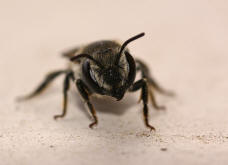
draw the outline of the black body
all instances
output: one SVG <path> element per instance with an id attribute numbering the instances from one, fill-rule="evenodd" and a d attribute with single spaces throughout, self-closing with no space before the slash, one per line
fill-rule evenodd
<path id="1" fill-rule="evenodd" d="M 155 128 L 149 124 L 148 119 L 148 97 L 150 97 L 153 105 L 155 109 L 164 109 L 164 106 L 158 106 L 155 100 L 153 93 L 153 88 L 159 92 L 170 95 L 171 93 L 164 90 L 158 85 L 150 75 L 148 67 L 144 63 L 139 60 L 134 60 L 129 51 L 126 47 L 129 43 L 143 36 L 144 36 L 144 32 L 129 39 L 122 44 L 115 41 L 100 41 L 89 44 L 85 46 L 79 47 L 71 50 L 63 54 L 64 56 L 68 58 L 72 61 L 70 69 L 62 70 L 53 72 L 48 75 L 43 82 L 36 90 L 29 95 L 22 99 L 28 99 L 33 97 L 37 95 L 53 80 L 60 74 L 66 74 L 63 90 L 64 97 L 63 110 L 62 114 L 54 116 L 55 119 L 65 116 L 67 108 L 67 92 L 69 88 L 69 81 L 73 80 L 79 92 L 86 103 L 93 117 L 94 122 L 89 125 L 91 129 L 98 122 L 95 110 L 93 106 L 90 101 L 90 98 L 93 94 L 106 95 L 116 98 L 117 101 L 122 99 L 127 91 L 132 92 L 136 91 L 141 89 L 141 98 L 139 99 L 143 101 L 143 108 L 145 125 L 151 129 Z M 141 72 L 142 79 L 135 82 L 136 70 Z M 76 70 L 74 66 L 78 66 Z"/>

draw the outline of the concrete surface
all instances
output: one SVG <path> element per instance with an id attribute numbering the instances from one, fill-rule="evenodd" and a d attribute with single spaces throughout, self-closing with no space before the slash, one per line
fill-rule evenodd
<path id="1" fill-rule="evenodd" d="M 4 165 L 59 164 L 96 165 L 117 164 L 121 165 L 132 164 L 180 165 L 215 164 L 224 165 L 228 163 L 228 104 L 227 100 L 228 96 L 228 71 L 227 67 L 228 55 L 228 2 L 224 0 L 193 0 L 129 1 L 100 1 L 75 1 L 71 0 L 61 1 L 48 0 L 42 1 L 6 1 L 0 0 L 0 6 L 0 83 L 0 112 L 0 164 Z M 91 121 L 80 100 L 73 85 L 70 94 L 69 105 L 67 117 L 61 120 L 54 121 L 52 116 L 61 112 L 62 102 L 62 83 L 63 77 L 59 78 L 48 90 L 39 97 L 26 102 L 18 103 L 14 100 L 16 96 L 25 94 L 32 90 L 42 79 L 45 74 L 52 70 L 66 67 L 66 61 L 60 57 L 60 52 L 75 45 L 101 39 L 115 38 L 124 40 L 143 31 L 147 33 L 145 37 L 129 45 L 134 56 L 144 60 L 152 70 L 154 76 L 163 86 L 176 92 L 178 97 L 172 98 L 156 95 L 159 103 L 167 107 L 166 112 L 159 112 L 150 107 L 150 123 L 156 127 L 157 132 L 151 132 L 144 126 L 142 118 L 142 105 L 137 103 L 139 93 L 129 94 L 120 102 L 101 100 L 94 100 L 100 124 L 93 131 L 87 127 Z"/>

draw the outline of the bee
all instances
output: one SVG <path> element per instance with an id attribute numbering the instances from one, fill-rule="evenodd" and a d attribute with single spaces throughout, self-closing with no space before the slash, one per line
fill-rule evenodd
<path id="1" fill-rule="evenodd" d="M 122 99 L 127 91 L 130 92 L 134 92 L 138 90 L 141 90 L 140 100 L 143 104 L 144 121 L 146 126 L 152 130 L 156 130 L 153 126 L 149 124 L 148 115 L 148 98 L 150 97 L 152 104 L 155 109 L 165 109 L 165 106 L 159 106 L 156 101 L 154 95 L 154 90 L 155 90 L 163 94 L 172 95 L 172 93 L 163 89 L 151 76 L 149 69 L 141 60 L 135 59 L 131 55 L 127 45 L 131 42 L 143 37 L 146 33 L 141 33 L 127 40 L 122 44 L 114 40 L 104 40 L 91 43 L 87 45 L 75 48 L 62 54 L 70 61 L 70 67 L 62 70 L 57 70 L 48 74 L 40 85 L 30 94 L 20 98 L 20 100 L 25 100 L 33 98 L 42 92 L 56 78 L 61 75 L 65 75 L 63 86 L 63 108 L 62 113 L 54 116 L 54 119 L 63 118 L 67 112 L 68 92 L 70 81 L 73 81 L 80 95 L 87 105 L 90 112 L 93 118 L 93 122 L 88 126 L 91 128 L 98 124 L 98 119 L 93 105 L 90 100 L 91 96 L 96 95 L 104 96 L 104 95 L 113 97 L 118 101 Z M 135 81 L 137 71 L 141 73 L 141 79 Z"/>

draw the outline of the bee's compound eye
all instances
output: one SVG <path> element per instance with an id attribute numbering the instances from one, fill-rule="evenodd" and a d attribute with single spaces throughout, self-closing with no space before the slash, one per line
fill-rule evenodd
<path id="1" fill-rule="evenodd" d="M 90 71 L 90 75 L 93 81 L 96 82 L 98 81 L 96 80 L 94 71 L 90 69 L 89 73 Z"/>

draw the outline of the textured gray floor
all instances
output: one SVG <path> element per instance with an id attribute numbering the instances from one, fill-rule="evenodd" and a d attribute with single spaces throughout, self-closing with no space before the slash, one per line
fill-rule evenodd
<path id="1" fill-rule="evenodd" d="M 1 23 L 0 32 L 0 83 L 0 163 L 5 165 L 10 164 L 56 164 L 122 164 L 165 164 L 201 164 L 228 164 L 228 119 L 227 115 L 228 105 L 227 101 L 228 82 L 227 55 L 228 31 L 228 5 L 227 1 L 195 1 L 183 1 L 179 0 L 169 1 L 123 1 L 108 2 L 104 1 L 65 1 L 61 3 L 56 1 L 38 1 L 34 2 L 22 0 L 24 1 L 0 1 L 0 19 Z M 141 104 L 137 104 L 139 93 L 129 94 L 120 102 L 105 100 L 93 100 L 99 119 L 99 126 L 93 130 L 88 128 L 90 120 L 73 85 L 70 94 L 68 113 L 65 119 L 54 121 L 52 116 L 61 112 L 62 102 L 62 76 L 48 90 L 39 97 L 27 102 L 17 103 L 13 100 L 16 96 L 27 93 L 37 85 L 48 71 L 65 67 L 68 62 L 60 57 L 60 52 L 75 45 L 101 39 L 115 38 L 124 40 L 142 31 L 146 32 L 146 36 L 129 46 L 133 55 L 146 61 L 156 78 L 163 86 L 176 92 L 178 97 L 172 98 L 156 95 L 159 103 L 167 106 L 167 112 L 158 112 L 150 108 L 150 123 L 156 127 L 157 132 L 151 132 L 143 126 Z"/>

